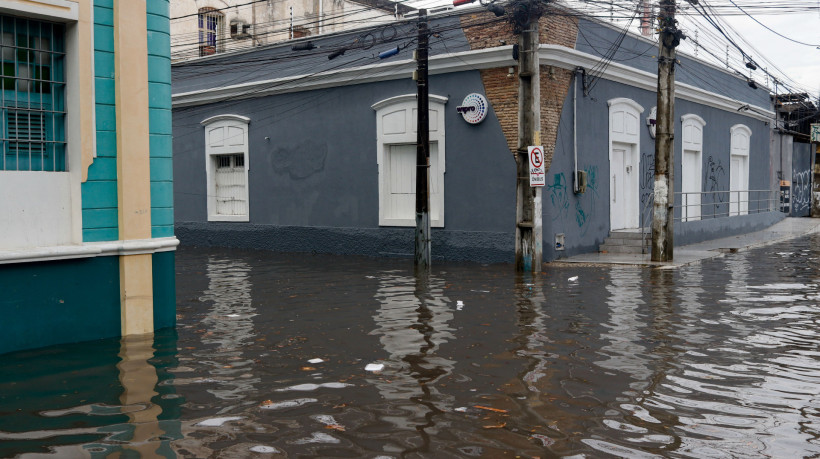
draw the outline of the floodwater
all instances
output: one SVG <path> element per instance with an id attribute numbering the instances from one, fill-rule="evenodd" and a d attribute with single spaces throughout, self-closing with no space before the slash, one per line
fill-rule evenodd
<path id="1" fill-rule="evenodd" d="M 550 267 L 539 277 L 516 277 L 510 265 L 437 264 L 427 280 L 414 277 L 411 261 L 184 248 L 177 255 L 178 327 L 145 340 L 105 340 L 0 356 L 0 457 L 109 457 L 354 457 L 358 458 L 477 457 L 693 457 L 795 458 L 820 455 L 820 264 L 820 237 L 813 236 L 670 270 L 627 267 Z"/>

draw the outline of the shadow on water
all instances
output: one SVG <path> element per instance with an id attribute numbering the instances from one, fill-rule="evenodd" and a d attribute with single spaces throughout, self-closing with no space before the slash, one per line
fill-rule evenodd
<path id="1" fill-rule="evenodd" d="M 515 276 L 508 265 L 437 264 L 428 276 L 417 276 L 408 260 L 382 260 L 211 249 L 180 249 L 177 258 L 178 328 L 144 339 L 108 340 L 0 355 L 0 457 L 115 457 L 509 457 L 807 457 L 820 455 L 820 353 L 817 348 L 820 319 L 820 238 L 815 236 L 674 269 L 552 267 L 533 276 Z"/>

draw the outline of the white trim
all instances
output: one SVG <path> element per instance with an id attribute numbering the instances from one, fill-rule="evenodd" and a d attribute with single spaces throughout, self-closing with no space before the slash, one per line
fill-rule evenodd
<path id="1" fill-rule="evenodd" d="M 391 97 L 375 103 L 371 107 L 372 109 L 377 111 L 386 106 L 409 101 L 415 101 L 417 98 L 417 94 L 406 94 L 403 95 Z M 435 103 L 446 104 L 448 101 L 448 97 L 430 94 L 428 96 L 428 100 Z"/>
<path id="2" fill-rule="evenodd" d="M 610 216 L 609 222 L 611 230 L 640 227 L 640 174 L 641 152 L 640 148 L 641 130 L 641 118 L 644 108 L 632 99 L 624 98 L 615 98 L 607 101 L 608 109 L 608 139 L 609 175 L 608 179 L 610 190 L 609 208 Z M 626 155 L 623 162 L 628 166 L 626 174 L 621 174 L 619 170 L 616 176 L 613 175 L 613 153 L 616 145 L 624 146 Z M 629 189 L 632 199 L 632 203 L 614 202 L 618 193 L 616 189 L 617 178 L 621 179 L 621 187 Z M 623 132 L 616 132 L 613 128 L 613 116 L 617 113 L 623 113 L 622 124 Z M 634 133 L 629 132 L 627 114 L 634 117 Z M 616 218 L 623 221 L 616 227 L 615 222 Z M 631 174 L 632 179 L 627 182 L 627 174 Z M 634 167 L 634 171 L 628 172 L 630 167 Z"/>
<path id="3" fill-rule="evenodd" d="M 416 67 L 416 61 L 408 59 L 389 63 L 382 63 L 304 75 L 293 76 L 175 94 L 172 97 L 174 108 L 201 105 L 228 99 L 241 99 L 381 81 L 409 78 Z M 430 57 L 429 71 L 431 75 L 518 65 L 512 58 L 512 46 L 508 46 L 439 55 Z M 771 121 L 774 117 L 774 112 L 758 106 L 751 106 L 754 110 L 737 111 L 749 104 L 686 84 L 676 82 L 676 98 L 686 100 L 764 121 Z M 571 70 L 577 67 L 591 68 L 600 61 L 599 57 L 562 46 L 541 44 L 538 52 L 540 65 L 549 65 Z M 608 66 L 604 74 L 605 79 L 656 93 L 657 75 L 614 62 Z M 182 67 L 186 64 L 175 64 Z"/>
<path id="4" fill-rule="evenodd" d="M 75 2 L 64 0 L 29 0 L 29 2 L 22 2 L 11 0 L 11 6 L 6 1 L 6 5 L 0 6 L 0 12 L 7 12 L 17 14 L 23 13 L 25 16 L 37 19 L 65 22 L 74 21 L 78 21 L 79 17 L 79 4 Z"/>
<path id="5" fill-rule="evenodd" d="M 144 254 L 151 254 L 159 252 L 174 251 L 179 244 L 179 240 L 175 236 L 170 237 L 146 239 L 96 242 L 86 243 L 79 245 L 70 245 L 39 247 L 23 250 L 6 250 L 0 251 L 0 264 L 49 261 L 104 256 L 114 256 Z"/>
<path id="6" fill-rule="evenodd" d="M 250 118 L 233 114 L 221 114 L 203 120 L 200 124 L 204 126 L 205 146 L 206 198 L 207 215 L 208 221 L 229 222 L 248 222 L 250 213 L 249 190 L 249 134 L 248 130 Z M 242 215 L 227 215 L 217 214 L 216 187 L 215 157 L 221 155 L 242 155 L 243 159 L 245 188 L 242 197 L 246 204 L 246 213 Z M 220 128 L 224 130 L 223 135 L 227 134 L 227 129 L 232 127 L 241 129 L 243 138 L 241 144 L 228 144 L 224 146 L 212 146 L 209 141 L 209 132 Z M 224 136 L 222 140 L 228 140 Z"/>
<path id="7" fill-rule="evenodd" d="M 210 117 L 200 122 L 201 125 L 206 126 L 213 123 L 220 121 L 233 121 L 240 122 L 246 124 L 250 124 L 250 118 L 244 116 L 233 114 L 222 114 Z"/>
<path id="8" fill-rule="evenodd" d="M 392 146 L 401 145 L 415 145 L 417 141 L 417 119 L 411 114 L 417 109 L 416 94 L 406 94 L 385 99 L 372 105 L 376 113 L 377 145 L 376 157 L 378 174 L 379 226 L 415 226 L 415 214 L 410 218 L 397 218 L 389 217 L 390 209 L 390 203 L 387 199 L 389 192 L 390 181 L 385 179 L 391 174 L 385 157 Z M 431 121 L 429 140 L 431 144 L 436 143 L 438 161 L 435 165 L 438 172 L 438 191 L 435 202 L 431 191 L 431 207 L 439 211 L 436 215 L 431 212 L 431 227 L 444 227 L 444 209 L 445 197 L 444 177 L 446 172 L 445 135 L 445 104 L 449 98 L 430 94 L 429 112 L 436 114 L 436 119 Z M 384 116 L 394 113 L 404 111 L 400 129 L 390 133 L 384 133 Z"/>
<path id="9" fill-rule="evenodd" d="M 703 118 L 695 114 L 685 114 L 681 118 L 681 220 L 685 222 L 701 220 L 701 194 L 692 195 L 683 193 L 699 193 L 703 191 L 703 181 L 702 177 L 703 165 L 703 140 L 706 123 Z M 687 152 L 693 152 L 696 156 L 694 170 L 687 174 L 688 169 L 686 161 Z M 690 126 L 698 129 L 699 135 L 693 143 L 691 138 L 687 138 L 687 129 Z M 692 184 L 686 181 L 687 176 L 693 179 Z M 694 190 L 685 190 L 695 183 Z"/>
<path id="10" fill-rule="evenodd" d="M 640 104 L 631 99 L 625 98 L 615 98 L 607 101 L 608 107 L 615 107 L 619 105 L 625 105 L 631 108 L 636 111 L 639 115 L 643 113 L 644 109 Z"/>
<path id="11" fill-rule="evenodd" d="M 681 120 L 682 124 L 686 122 L 691 120 L 694 121 L 702 126 L 702 127 L 706 125 L 706 124 L 705 120 L 701 117 L 695 114 L 686 114 L 681 117 Z"/>

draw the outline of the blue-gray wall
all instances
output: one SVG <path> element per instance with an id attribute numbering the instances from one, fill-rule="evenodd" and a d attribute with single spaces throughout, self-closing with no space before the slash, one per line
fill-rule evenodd
<path id="1" fill-rule="evenodd" d="M 405 228 L 378 228 L 378 182 L 376 116 L 371 104 L 390 97 L 416 93 L 415 83 L 408 79 L 220 103 L 174 111 L 175 193 L 175 218 L 180 239 L 200 244 L 256 246 L 280 250 L 375 254 L 411 254 L 413 250 L 413 231 Z M 481 125 L 469 125 L 454 109 L 471 92 L 484 92 L 479 73 L 472 71 L 431 77 L 430 93 L 450 98 L 446 106 L 445 229 L 433 229 L 435 256 L 453 259 L 478 259 L 484 261 L 511 261 L 513 248 L 515 165 L 494 112 Z M 224 113 L 233 113 L 249 117 L 249 155 L 250 225 L 241 223 L 207 224 L 204 129 L 199 123 L 208 117 Z M 305 232 L 302 227 L 315 228 L 313 232 Z"/>
<path id="2" fill-rule="evenodd" d="M 239 100 L 229 100 L 174 110 L 174 182 L 176 234 L 184 244 L 217 245 L 289 251 L 376 255 L 412 255 L 413 228 L 378 227 L 378 170 L 376 160 L 376 115 L 370 105 L 387 98 L 416 92 L 415 82 L 409 79 L 389 81 Z M 431 76 L 430 93 L 450 98 L 446 106 L 445 228 L 433 228 L 433 255 L 437 258 L 506 263 L 514 258 L 515 164 L 494 112 L 479 126 L 465 123 L 455 109 L 469 92 L 485 93 L 478 70 Z M 566 95 L 554 155 L 543 192 L 544 260 L 595 251 L 609 233 L 609 201 L 608 100 L 621 97 L 633 99 L 646 109 L 641 116 L 641 207 L 652 193 L 654 144 L 644 124 L 649 109 L 656 104 L 656 93 L 599 78 L 586 96 L 578 89 L 578 166 L 589 174 L 588 192 L 576 196 L 572 191 L 572 92 Z M 207 223 L 204 130 L 200 122 L 210 116 L 232 113 L 249 117 L 249 157 L 250 223 Z M 308 73 L 329 66 L 348 65 L 379 48 L 351 51 L 329 65 L 326 52 L 363 34 L 358 32 L 329 38 L 320 48 L 299 59 L 286 47 L 270 48 L 212 60 L 206 59 L 174 66 L 174 93 L 247 81 Z M 752 130 L 750 157 L 750 189 L 771 189 L 773 176 L 770 149 L 770 129 L 766 123 L 733 111 L 724 111 L 677 99 L 676 104 L 676 153 L 681 151 L 680 116 L 692 113 L 704 118 L 703 191 L 729 190 L 730 127 L 743 123 Z M 769 95 L 724 72 L 683 58 L 678 68 L 678 80 L 767 108 Z M 737 218 L 723 218 L 676 224 L 676 245 L 763 228 L 782 217 L 780 213 L 765 212 Z M 648 43 L 627 36 L 614 60 L 652 72 L 658 67 Z M 582 20 L 577 49 L 599 55 L 618 33 L 602 25 Z M 703 215 L 728 213 L 728 195 L 722 194 L 714 204 L 710 197 L 703 197 Z M 447 51 L 462 51 L 467 45 L 460 30 L 448 31 Z M 565 234 L 565 251 L 554 251 L 555 233 Z M 245 73 L 238 70 L 236 60 L 249 62 Z M 674 177 L 680 177 L 680 157 L 675 158 Z M 749 212 L 760 210 L 753 201 Z M 675 191 L 682 187 L 676 179 Z"/>
<path id="3" fill-rule="evenodd" d="M 810 216 L 811 210 L 812 152 L 812 144 L 800 143 L 793 143 L 792 158 L 791 203 L 791 211 L 790 216 L 795 217 L 806 217 Z"/>

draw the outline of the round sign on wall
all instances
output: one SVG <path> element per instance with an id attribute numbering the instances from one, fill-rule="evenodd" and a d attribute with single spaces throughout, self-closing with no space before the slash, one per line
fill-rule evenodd
<path id="1" fill-rule="evenodd" d="M 457 111 L 462 114 L 464 120 L 471 124 L 477 124 L 483 121 L 486 117 L 488 110 L 488 103 L 485 97 L 477 93 L 471 93 L 466 96 L 461 106 L 457 106 Z"/>

